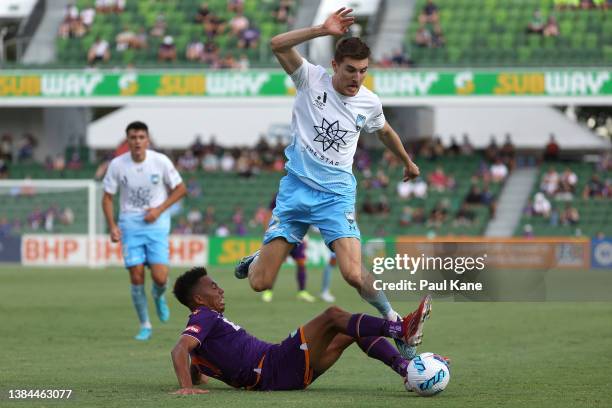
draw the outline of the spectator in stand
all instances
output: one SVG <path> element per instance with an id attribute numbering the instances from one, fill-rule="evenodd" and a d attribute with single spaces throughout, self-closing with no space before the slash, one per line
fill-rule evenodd
<path id="1" fill-rule="evenodd" d="M 294 5 L 292 0 L 281 0 L 274 10 L 272 14 L 277 23 L 286 24 L 291 25 L 293 21 L 291 17 L 291 10 Z"/>
<path id="2" fill-rule="evenodd" d="M 232 154 L 228 151 L 226 151 L 223 155 L 221 159 L 220 166 L 222 171 L 227 172 L 234 171 L 235 164 L 235 160 Z"/>
<path id="3" fill-rule="evenodd" d="M 176 45 L 174 44 L 174 40 L 172 36 L 168 35 L 164 37 L 164 38 L 158 49 L 158 61 L 163 62 L 172 62 L 176 61 L 177 56 Z"/>
<path id="4" fill-rule="evenodd" d="M 202 3 L 199 7 L 196 13 L 196 15 L 194 21 L 195 23 L 204 24 L 205 21 L 210 17 L 211 13 L 208 3 Z"/>
<path id="5" fill-rule="evenodd" d="M 485 159 L 490 163 L 494 162 L 497 158 L 499 155 L 499 151 L 496 140 L 495 135 L 491 135 L 490 140 L 490 142 L 484 152 Z"/>
<path id="6" fill-rule="evenodd" d="M 190 149 L 187 149 L 184 154 L 180 156 L 177 162 L 177 169 L 182 172 L 192 172 L 198 169 L 199 161 Z"/>
<path id="7" fill-rule="evenodd" d="M 244 0 L 228 0 L 228 11 L 236 13 L 242 13 L 244 8 Z"/>
<path id="8" fill-rule="evenodd" d="M 227 226 L 223 223 L 221 223 L 217 228 L 215 231 L 215 235 L 218 237 L 227 237 L 230 235 L 230 231 Z"/>
<path id="9" fill-rule="evenodd" d="M 77 151 L 74 151 L 71 155 L 70 159 L 66 165 L 66 168 L 70 170 L 80 170 L 82 167 L 82 163 L 80 155 Z"/>
<path id="10" fill-rule="evenodd" d="M 89 64 L 93 66 L 98 62 L 107 62 L 110 58 L 111 54 L 109 44 L 106 40 L 103 39 L 98 36 L 95 41 L 90 48 L 88 52 L 87 60 Z"/>
<path id="11" fill-rule="evenodd" d="M 8 178 L 8 166 L 5 160 L 6 159 L 0 158 L 0 179 L 4 179 Z"/>
<path id="12" fill-rule="evenodd" d="M 481 205 L 483 202 L 483 198 L 482 193 L 479 186 L 477 184 L 473 184 L 470 189 L 465 199 L 465 203 L 469 204 L 470 205 Z"/>
<path id="13" fill-rule="evenodd" d="M 438 166 L 428 177 L 428 184 L 434 190 L 439 192 L 443 192 L 449 189 L 454 187 L 454 180 L 451 176 L 447 176 L 444 171 L 442 167 Z"/>
<path id="14" fill-rule="evenodd" d="M 435 25 L 433 31 L 431 38 L 431 46 L 437 48 L 444 47 L 446 43 L 445 37 L 440 25 Z"/>
<path id="15" fill-rule="evenodd" d="M 186 216 L 187 220 L 192 228 L 192 229 L 203 221 L 203 216 L 202 214 L 197 207 L 195 207 L 190 209 Z"/>
<path id="16" fill-rule="evenodd" d="M 448 209 L 450 205 L 447 199 L 443 199 L 438 202 L 434 207 L 430 213 L 429 217 L 427 221 L 427 225 L 431 227 L 440 227 L 447 219 L 448 213 Z"/>
<path id="17" fill-rule="evenodd" d="M 584 10 L 590 9 L 595 7 L 594 1 L 592 0 L 580 0 L 580 8 Z"/>
<path id="18" fill-rule="evenodd" d="M 376 209 L 375 205 L 372 201 L 370 196 L 368 195 L 367 194 L 362 204 L 362 211 L 366 214 L 372 215 L 376 213 Z"/>
<path id="19" fill-rule="evenodd" d="M 500 156 L 502 161 L 511 171 L 514 167 L 515 163 L 516 150 L 511 138 L 511 136 L 508 132 L 505 137 L 504 143 L 500 150 Z"/>
<path id="20" fill-rule="evenodd" d="M 559 26 L 555 17 L 554 16 L 550 16 L 547 21 L 545 26 L 543 30 L 543 35 L 546 37 L 558 37 L 560 34 Z"/>
<path id="21" fill-rule="evenodd" d="M 451 136 L 450 144 L 446 151 L 449 155 L 455 156 L 459 154 L 461 149 L 455 137 L 456 136 Z"/>
<path id="22" fill-rule="evenodd" d="M 530 223 L 523 226 L 523 237 L 526 238 L 532 238 L 534 237 L 533 228 Z"/>
<path id="23" fill-rule="evenodd" d="M 563 185 L 567 186 L 569 191 L 574 192 L 577 184 L 578 178 L 575 172 L 574 173 L 570 167 L 566 167 L 564 171 L 561 175 L 560 177 L 561 185 Z"/>
<path id="24" fill-rule="evenodd" d="M 148 46 L 148 36 L 145 28 L 144 27 L 140 27 L 134 37 L 131 46 L 135 49 L 146 49 Z"/>
<path id="25" fill-rule="evenodd" d="M 186 185 L 188 192 L 188 196 L 195 199 L 197 198 L 201 198 L 202 196 L 202 189 L 196 178 L 192 177 L 188 181 Z"/>
<path id="26" fill-rule="evenodd" d="M 187 46 L 185 56 L 188 61 L 202 61 L 204 54 L 204 44 L 198 39 L 194 38 Z"/>
<path id="27" fill-rule="evenodd" d="M 219 169 L 220 164 L 219 159 L 214 153 L 210 152 L 209 152 L 204 155 L 204 156 L 202 160 L 202 166 L 205 171 L 210 172 L 218 171 Z"/>
<path id="28" fill-rule="evenodd" d="M 413 65 L 413 61 L 407 56 L 405 52 L 400 49 L 396 49 L 393 53 L 391 57 L 391 66 L 396 67 L 409 67 Z"/>
<path id="29" fill-rule="evenodd" d="M 460 149 L 461 154 L 466 156 L 471 155 L 474 153 L 474 148 L 469 139 L 469 135 L 465 132 L 462 137 L 461 151 Z"/>
<path id="30" fill-rule="evenodd" d="M 238 38 L 240 38 L 241 33 L 249 27 L 250 23 L 248 18 L 241 13 L 238 13 L 231 18 L 229 23 L 232 35 Z"/>
<path id="31" fill-rule="evenodd" d="M 215 43 L 211 41 L 207 41 L 204 46 L 204 50 L 201 59 L 202 62 L 213 66 L 218 64 L 220 59 L 219 54 L 219 50 Z"/>
<path id="32" fill-rule="evenodd" d="M 121 52 L 133 47 L 135 40 L 136 36 L 134 32 L 128 27 L 124 26 L 122 31 L 116 35 L 115 39 L 116 45 L 116 50 Z"/>
<path id="33" fill-rule="evenodd" d="M 155 23 L 150 32 L 150 35 L 154 37 L 160 38 L 165 36 L 165 34 L 167 27 L 167 25 L 164 14 L 159 14 L 156 19 Z"/>
<path id="34" fill-rule="evenodd" d="M 560 152 L 560 148 L 556 140 L 555 135 L 551 133 L 550 136 L 549 141 L 545 148 L 543 157 L 545 161 L 555 161 L 559 159 Z"/>
<path id="35" fill-rule="evenodd" d="M 402 210 L 399 221 L 399 224 L 404 227 L 410 226 L 412 224 L 412 220 L 413 210 L 410 206 L 405 206 Z"/>
<path id="36" fill-rule="evenodd" d="M 565 183 L 562 181 L 559 186 L 559 188 L 556 192 L 554 196 L 555 200 L 560 201 L 569 201 L 573 200 L 574 197 L 573 192 L 569 184 Z"/>
<path id="37" fill-rule="evenodd" d="M 439 21 L 439 14 L 437 5 L 431 0 L 427 0 L 427 2 L 423 8 L 422 12 L 419 16 L 419 22 L 421 26 L 428 24 L 437 24 Z"/>
<path id="38" fill-rule="evenodd" d="M 403 199 L 408 199 L 412 197 L 419 198 L 425 198 L 427 195 L 427 184 L 421 176 L 407 182 L 400 181 L 397 186 L 398 196 Z"/>
<path id="39" fill-rule="evenodd" d="M 551 196 L 555 194 L 559 187 L 560 179 L 559 175 L 553 166 L 550 166 L 548 171 L 544 175 L 540 184 L 540 190 L 544 192 L 546 195 Z"/>
<path id="40" fill-rule="evenodd" d="M 454 225 L 455 227 L 462 226 L 468 226 L 472 225 L 476 216 L 474 212 L 470 209 L 469 204 L 463 203 L 458 211 L 455 216 Z"/>
<path id="41" fill-rule="evenodd" d="M 173 229 L 173 234 L 184 235 L 189 235 L 193 233 L 191 226 L 190 226 L 185 217 L 180 217 Z"/>
<path id="42" fill-rule="evenodd" d="M 602 182 L 597 174 L 593 174 L 590 179 L 584 187 L 582 195 L 584 199 L 595 198 L 600 198 L 604 197 L 604 190 L 605 186 L 603 182 Z"/>
<path id="43" fill-rule="evenodd" d="M 574 9 L 578 8 L 580 4 L 580 0 L 554 0 L 554 3 L 555 7 L 561 10 L 566 9 Z"/>
<path id="44" fill-rule="evenodd" d="M 208 206 L 205 211 L 204 216 L 203 222 L 204 226 L 204 231 L 207 233 L 212 233 L 213 230 L 216 223 L 216 219 L 215 208 L 211 206 Z"/>
<path id="45" fill-rule="evenodd" d="M 19 161 L 29 161 L 33 159 L 34 150 L 37 146 L 38 142 L 34 136 L 29 133 L 27 133 L 22 136 L 21 145 L 18 150 L 18 154 L 17 157 Z"/>
<path id="46" fill-rule="evenodd" d="M 499 183 L 504 181 L 508 174 L 508 167 L 504 164 L 500 158 L 498 158 L 493 165 L 492 164 L 490 170 L 491 174 L 491 178 L 494 183 Z"/>
<path id="47" fill-rule="evenodd" d="M 539 35 L 543 34 L 544 29 L 546 24 L 545 25 L 545 20 L 542 14 L 540 9 L 536 9 L 533 14 L 532 18 L 527 27 L 527 34 L 539 34 Z"/>
<path id="48" fill-rule="evenodd" d="M 390 213 L 391 209 L 389 204 L 388 199 L 385 194 L 381 194 L 378 200 L 375 205 L 375 213 L 377 214 L 386 215 Z"/>
<path id="49" fill-rule="evenodd" d="M 28 225 L 30 229 L 34 230 L 38 230 L 42 225 L 44 221 L 44 214 L 41 209 L 37 207 L 28 215 L 27 220 Z"/>
<path id="50" fill-rule="evenodd" d="M 244 217 L 243 209 L 241 207 L 237 207 L 235 210 L 234 214 L 232 216 L 232 222 L 234 226 L 234 230 L 235 234 L 239 236 L 243 236 L 247 234 L 247 230 L 245 222 Z"/>
<path id="51" fill-rule="evenodd" d="M 225 29 L 225 21 L 219 17 L 213 14 L 204 22 L 204 31 L 209 42 L 210 41 L 214 40 L 216 36 L 223 33 Z"/>
<path id="52" fill-rule="evenodd" d="M 87 30 L 89 30 L 93 24 L 95 19 L 96 12 L 95 8 L 91 7 L 87 7 L 80 12 L 80 18 L 82 23 L 86 29 Z"/>
<path id="53" fill-rule="evenodd" d="M 254 214 L 253 219 L 248 223 L 252 228 L 256 228 L 260 226 L 264 229 L 266 229 L 270 219 L 271 215 L 271 211 L 264 206 L 259 206 L 256 210 Z"/>
<path id="54" fill-rule="evenodd" d="M 9 133 L 4 133 L 0 141 L 0 159 L 6 160 L 7 162 L 11 162 L 13 157 L 13 136 Z"/>
<path id="55" fill-rule="evenodd" d="M 546 218 L 550 218 L 552 208 L 550 203 L 543 193 L 539 192 L 535 194 L 533 205 L 533 211 L 534 215 L 540 216 Z"/>
<path id="56" fill-rule="evenodd" d="M 255 26 L 250 26 L 242 31 L 239 36 L 238 47 L 242 49 L 257 48 L 260 35 L 259 31 Z"/>
<path id="57" fill-rule="evenodd" d="M 245 71 L 249 69 L 250 67 L 250 62 L 247 56 L 248 55 L 242 54 L 241 55 L 239 59 L 236 64 L 236 68 L 240 69 L 241 71 Z"/>
<path id="58" fill-rule="evenodd" d="M 418 46 L 424 48 L 428 48 L 432 47 L 433 43 L 432 35 L 430 31 L 424 26 L 420 26 L 415 35 L 414 43 Z"/>
<path id="59" fill-rule="evenodd" d="M 580 217 L 578 210 L 569 203 L 567 203 L 563 211 L 560 216 L 560 220 L 562 225 L 575 225 L 579 223 Z"/>

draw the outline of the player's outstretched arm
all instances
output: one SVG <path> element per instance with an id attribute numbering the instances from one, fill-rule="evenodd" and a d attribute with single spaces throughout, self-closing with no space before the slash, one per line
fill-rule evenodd
<path id="1" fill-rule="evenodd" d="M 419 177 L 420 171 L 417 165 L 412 161 L 404 148 L 398 135 L 386 120 L 383 128 L 378 131 L 378 136 L 382 143 L 397 157 L 401 160 L 405 167 L 403 180 L 406 181 Z"/>
<path id="2" fill-rule="evenodd" d="M 111 240 L 113 242 L 118 242 L 121 238 L 121 232 L 114 220 L 113 201 L 113 195 L 109 193 L 104 192 L 102 203 L 103 212 L 109 229 Z"/>
<path id="3" fill-rule="evenodd" d="M 190 368 L 189 353 L 199 345 L 198 340 L 190 336 L 182 335 L 173 349 L 171 353 L 174 368 L 179 384 L 179 389 L 173 393 L 183 395 L 208 393 L 210 391 L 194 388 L 193 386 Z"/>
<path id="4" fill-rule="evenodd" d="M 290 75 L 298 69 L 302 63 L 302 57 L 294 47 L 299 44 L 321 36 L 331 35 L 336 36 L 340 36 L 346 33 L 354 21 L 354 17 L 348 16 L 352 9 L 343 7 L 328 17 L 322 25 L 299 29 L 280 34 L 272 38 L 270 42 L 271 48 L 282 67 Z"/>

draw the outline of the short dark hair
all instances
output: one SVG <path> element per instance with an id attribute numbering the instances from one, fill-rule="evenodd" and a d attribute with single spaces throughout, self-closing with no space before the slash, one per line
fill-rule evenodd
<path id="1" fill-rule="evenodd" d="M 126 128 L 126 135 L 131 130 L 143 130 L 147 132 L 148 135 L 148 127 L 144 122 L 138 121 L 133 121 L 135 122 L 131 122 Z"/>
<path id="2" fill-rule="evenodd" d="M 176 280 L 174 285 L 173 292 L 178 301 L 187 307 L 191 309 L 193 304 L 192 295 L 193 289 L 198 282 L 203 276 L 207 276 L 207 270 L 203 267 L 194 267 L 180 276 Z"/>
<path id="3" fill-rule="evenodd" d="M 335 52 L 334 59 L 337 63 L 341 63 L 345 57 L 347 57 L 359 60 L 369 58 L 371 53 L 370 49 L 367 44 L 357 37 L 349 37 L 341 40 L 337 43 Z"/>

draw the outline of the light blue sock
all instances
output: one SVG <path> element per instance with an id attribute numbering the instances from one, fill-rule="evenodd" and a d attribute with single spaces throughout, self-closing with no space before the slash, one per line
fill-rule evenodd
<path id="1" fill-rule="evenodd" d="M 131 284 L 131 292 L 132 300 L 138 316 L 141 326 L 151 325 L 150 324 L 148 312 L 147 300 L 144 285 L 135 285 Z"/>
<path id="2" fill-rule="evenodd" d="M 393 310 L 384 292 L 379 290 L 372 298 L 365 298 L 371 305 L 375 307 L 384 318 L 388 318 L 389 315 Z"/>
<path id="3" fill-rule="evenodd" d="M 321 292 L 325 292 L 329 291 L 331 278 L 331 275 L 333 267 L 328 263 L 325 267 L 323 273 L 322 283 L 322 287 Z"/>
<path id="4" fill-rule="evenodd" d="M 162 296 L 165 292 L 167 287 L 167 283 L 162 286 L 159 286 L 154 282 L 152 285 L 151 293 L 154 298 L 157 299 Z"/>

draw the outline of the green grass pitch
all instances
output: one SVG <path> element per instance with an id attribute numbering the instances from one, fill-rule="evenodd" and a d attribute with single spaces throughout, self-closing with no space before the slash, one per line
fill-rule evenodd
<path id="1" fill-rule="evenodd" d="M 137 329 L 136 318 L 130 301 L 127 272 L 119 268 L 101 270 L 28 268 L 15 266 L 0 268 L 0 407 L 42 406 L 55 407 L 268 407 L 272 406 L 321 407 L 349 406 L 356 407 L 609 407 L 612 402 L 612 303 L 457 303 L 434 301 L 432 317 L 426 325 L 424 341 L 419 351 L 432 351 L 450 356 L 453 361 L 450 384 L 445 392 L 432 398 L 421 398 L 406 392 L 399 377 L 380 362 L 366 358 L 357 347 L 351 347 L 335 366 L 305 391 L 262 393 L 235 390 L 213 379 L 208 386 L 210 394 L 195 396 L 169 395 L 178 388 L 169 354 L 186 322 L 188 311 L 170 295 L 171 321 L 163 326 L 158 322 L 149 296 L 154 333 L 151 341 L 142 344 L 131 339 Z M 211 274 L 226 291 L 227 317 L 261 338 L 270 341 L 279 341 L 325 308 L 325 303 L 306 304 L 295 300 L 294 270 L 284 268 L 279 275 L 274 302 L 263 304 L 246 282 L 235 280 L 229 268 L 212 268 Z M 335 272 L 332 291 L 338 296 L 338 305 L 350 311 L 376 314 Z M 71 400 L 8 400 L 8 389 L 73 389 Z M 320 270 L 310 271 L 309 285 L 314 293 L 320 284 Z M 404 313 L 413 309 L 416 303 L 395 303 L 395 308 Z M 175 278 L 181 270 L 175 267 L 170 274 Z M 147 294 L 152 281 L 147 277 Z"/>

